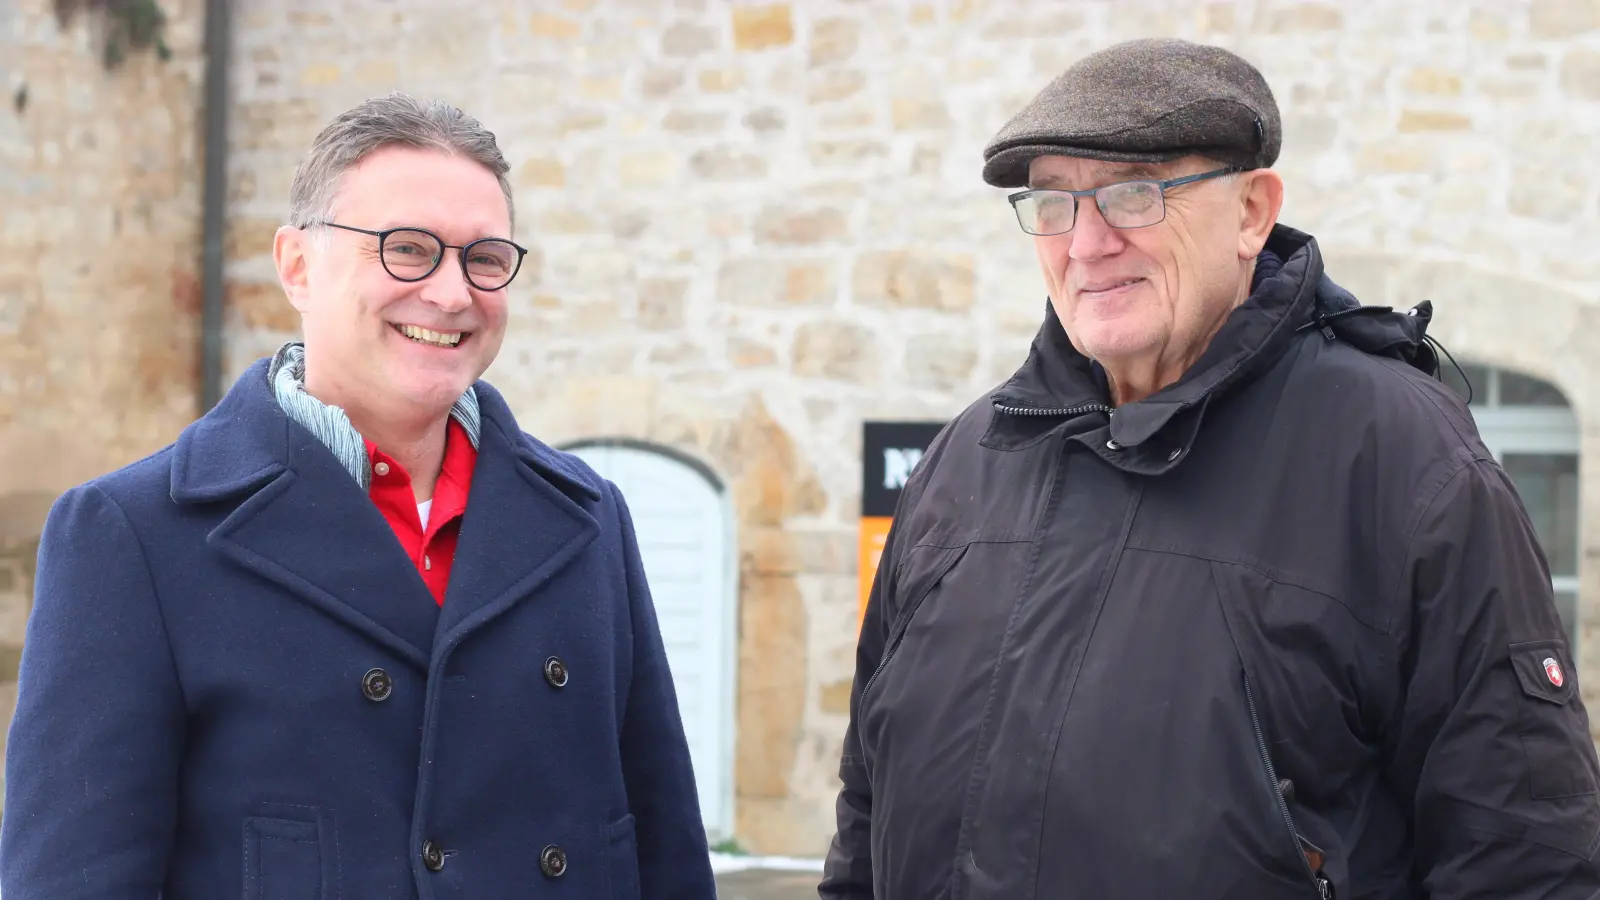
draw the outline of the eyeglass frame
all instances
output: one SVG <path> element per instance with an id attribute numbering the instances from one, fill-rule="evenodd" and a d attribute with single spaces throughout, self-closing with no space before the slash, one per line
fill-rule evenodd
<path id="1" fill-rule="evenodd" d="M 1107 222 L 1107 226 L 1127 230 L 1149 227 L 1165 220 L 1166 214 L 1165 196 L 1168 190 L 1175 187 L 1242 172 L 1246 170 L 1235 166 L 1229 166 L 1205 172 L 1165 180 L 1149 179 L 1131 179 L 1088 189 L 1073 190 L 1042 188 L 1030 189 L 1007 195 L 1007 201 L 1011 206 L 1024 233 L 1034 236 L 1054 236 L 1071 233 L 1076 226 L 1079 209 L 1079 199 L 1085 197 L 1096 197 L 1096 208 L 1100 209 L 1099 192 L 1131 184 L 1149 184 L 1157 186 L 1162 205 L 1160 218 L 1140 225 L 1118 226 Z M 1067 195 L 1073 197 L 1073 214 L 1072 223 L 1066 230 L 1045 234 L 1029 231 L 1023 223 L 1017 202 L 1039 194 Z"/>
<path id="2" fill-rule="evenodd" d="M 402 226 L 381 230 L 371 230 L 329 221 L 309 222 L 307 227 L 324 226 L 378 237 L 378 258 L 386 273 L 397 280 L 407 283 L 414 283 L 422 281 L 433 275 L 442 263 L 444 256 L 443 249 L 458 249 L 458 260 L 463 275 L 469 285 L 478 290 L 491 292 L 505 289 L 518 274 L 527 254 L 528 250 L 510 239 L 490 237 L 476 239 L 465 245 L 450 245 L 439 236 L 428 229 L 416 226 Z M 418 232 L 432 238 L 440 245 L 441 251 L 426 272 L 414 278 L 406 278 L 394 273 L 385 260 L 383 250 L 388 237 L 400 231 Z M 505 281 L 495 288 L 485 288 L 479 285 L 468 270 L 466 262 L 467 250 L 479 244 L 491 241 L 508 244 L 517 251 L 516 264 Z"/>

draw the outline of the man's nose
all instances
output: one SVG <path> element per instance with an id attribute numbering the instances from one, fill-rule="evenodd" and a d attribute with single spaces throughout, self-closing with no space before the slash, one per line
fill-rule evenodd
<path id="1" fill-rule="evenodd" d="M 447 312 L 459 312 L 470 307 L 473 300 L 470 287 L 454 250 L 448 250 L 437 268 L 422 284 L 421 298 Z"/>
<path id="2" fill-rule="evenodd" d="M 1108 225 L 1092 197 L 1084 197 L 1079 199 L 1072 235 L 1072 242 L 1069 252 L 1069 259 L 1080 261 L 1091 261 L 1113 255 L 1125 246 L 1125 238 L 1120 230 Z"/>

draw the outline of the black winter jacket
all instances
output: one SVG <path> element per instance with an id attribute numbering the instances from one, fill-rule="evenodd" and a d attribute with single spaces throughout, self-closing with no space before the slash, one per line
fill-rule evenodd
<path id="1" fill-rule="evenodd" d="M 1015 377 L 956 417 L 932 444 L 904 490 L 861 629 L 833 841 L 819 893 L 826 900 L 1176 900 L 1310 898 L 1589 898 L 1600 896 L 1600 769 L 1543 552 L 1512 484 L 1480 441 L 1464 402 L 1435 378 L 1426 304 L 1413 314 L 1363 307 L 1325 278 L 1315 240 L 1280 225 L 1267 247 L 1279 259 L 1182 380 L 1147 399 L 1112 410 L 1092 364 L 1074 350 L 1052 312 Z"/>

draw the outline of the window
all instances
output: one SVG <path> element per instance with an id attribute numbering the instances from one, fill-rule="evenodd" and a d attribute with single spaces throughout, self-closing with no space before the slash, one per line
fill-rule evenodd
<path id="1" fill-rule="evenodd" d="M 1484 441 L 1514 482 L 1536 530 L 1550 566 L 1557 607 L 1566 626 L 1570 644 L 1576 652 L 1578 598 L 1579 524 L 1579 426 L 1566 400 L 1556 386 L 1520 373 L 1470 364 L 1462 364 L 1472 390 L 1470 408 Z M 1445 381 L 1464 398 L 1468 394 L 1455 367 L 1445 361 L 1443 372 Z"/>

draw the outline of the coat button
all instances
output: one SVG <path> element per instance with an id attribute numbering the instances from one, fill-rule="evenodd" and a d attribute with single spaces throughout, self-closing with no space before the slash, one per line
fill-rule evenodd
<path id="1" fill-rule="evenodd" d="M 561 848 L 552 845 L 544 847 L 540 856 L 540 863 L 541 869 L 546 876 L 553 878 L 562 876 L 567 868 L 567 859 L 565 853 Z"/>
<path id="2" fill-rule="evenodd" d="M 362 692 L 367 699 L 377 702 L 385 701 L 392 693 L 393 683 L 387 672 L 380 668 L 374 668 L 365 673 L 362 680 Z"/>
<path id="3" fill-rule="evenodd" d="M 422 850 L 422 859 L 426 868 L 434 872 L 439 872 L 444 868 L 445 858 L 443 852 L 435 842 L 430 840 L 424 842 Z"/>
<path id="4" fill-rule="evenodd" d="M 565 663 L 558 657 L 552 656 L 545 661 L 543 669 L 547 681 L 556 688 L 564 687 L 568 680 L 568 670 Z"/>

